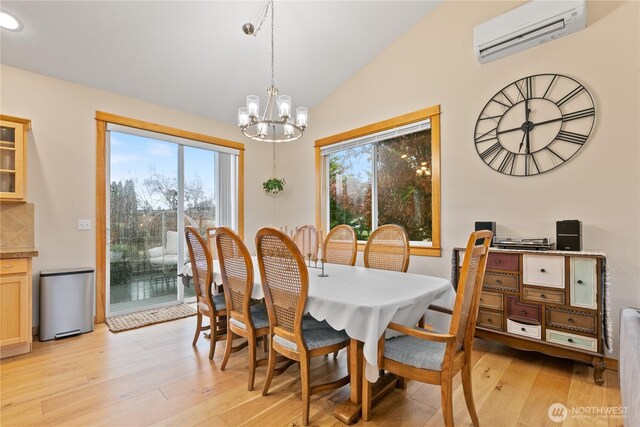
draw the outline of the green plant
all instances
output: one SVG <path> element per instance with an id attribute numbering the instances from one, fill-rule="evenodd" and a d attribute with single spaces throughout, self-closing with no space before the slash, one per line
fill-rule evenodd
<path id="1" fill-rule="evenodd" d="M 276 194 L 283 190 L 286 183 L 285 179 L 283 178 L 271 178 L 264 182 L 263 183 L 263 188 L 267 193 L 271 193 Z"/>

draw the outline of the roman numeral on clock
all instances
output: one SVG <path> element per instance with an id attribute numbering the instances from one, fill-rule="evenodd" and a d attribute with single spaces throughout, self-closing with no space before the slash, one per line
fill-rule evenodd
<path id="1" fill-rule="evenodd" d="M 570 121 L 574 120 L 587 117 L 594 116 L 595 114 L 595 108 L 590 108 L 586 109 L 580 110 L 562 115 L 562 120 L 564 122 Z"/>
<path id="2" fill-rule="evenodd" d="M 498 142 L 497 142 L 485 150 L 481 153 L 480 152 L 480 156 L 486 163 L 490 163 L 494 160 L 498 153 L 503 149 L 500 143 Z M 491 160 L 487 162 L 487 159 L 491 156 L 493 156 Z"/>
<path id="3" fill-rule="evenodd" d="M 564 131 L 560 131 L 554 139 L 569 142 L 574 144 L 583 145 L 586 141 L 589 135 L 585 135 L 572 132 Z"/>
<path id="4" fill-rule="evenodd" d="M 586 89 L 584 87 L 580 85 L 574 89 L 562 98 L 556 102 L 556 106 L 561 106 L 572 99 Z"/>
<path id="5" fill-rule="evenodd" d="M 515 153 L 509 151 L 505 156 L 500 164 L 498 168 L 498 171 L 502 173 L 508 173 L 511 175 L 513 171 L 515 163 L 516 155 Z"/>

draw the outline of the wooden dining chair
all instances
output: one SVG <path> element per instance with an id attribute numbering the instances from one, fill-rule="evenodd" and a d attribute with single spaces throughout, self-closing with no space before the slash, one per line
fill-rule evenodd
<path id="1" fill-rule="evenodd" d="M 297 229 L 293 239 L 305 260 L 309 260 L 309 256 L 314 261 L 318 259 L 319 239 L 319 231 L 314 225 L 305 225 Z"/>
<path id="2" fill-rule="evenodd" d="M 210 343 L 209 360 L 213 359 L 217 340 L 218 341 L 224 340 L 226 332 L 226 319 L 227 311 L 224 296 L 223 294 L 212 295 L 212 278 L 213 274 L 211 254 L 205 241 L 194 227 L 189 226 L 185 228 L 185 236 L 189 253 L 192 271 L 197 304 L 197 321 L 196 330 L 192 345 L 195 346 L 202 331 L 210 331 Z M 209 318 L 209 325 L 202 326 L 203 315 Z"/>
<path id="3" fill-rule="evenodd" d="M 205 229 L 205 233 L 207 244 L 209 250 L 211 255 L 212 261 L 218 260 L 218 251 L 216 247 L 215 234 L 218 227 L 209 227 Z M 223 293 L 221 283 L 216 283 L 214 279 L 213 284 L 213 294 Z"/>
<path id="4" fill-rule="evenodd" d="M 435 333 L 419 328 L 413 328 L 390 322 L 388 328 L 400 332 L 406 335 L 385 340 L 383 335 L 379 342 L 378 361 L 379 368 L 397 374 L 402 387 L 406 386 L 406 379 L 410 379 L 441 386 L 441 401 L 445 425 L 449 427 L 454 425 L 452 402 L 452 391 L 453 377 L 458 371 L 462 371 L 462 381 L 465 400 L 473 424 L 477 427 L 479 423 L 473 399 L 472 388 L 472 372 L 471 359 L 475 329 L 488 252 L 492 236 L 491 231 L 478 231 L 471 234 L 467 245 L 449 330 L 446 334 Z M 372 399 L 372 386 L 364 377 L 362 415 L 365 421 L 370 420 Z M 476 245 L 477 239 L 481 239 L 482 244 Z"/>
<path id="5" fill-rule="evenodd" d="M 258 338 L 269 336 L 269 321 L 265 304 L 252 304 L 252 295 L 254 280 L 254 271 L 250 253 L 242 240 L 234 231 L 227 227 L 218 227 L 215 236 L 216 249 L 219 257 L 222 281 L 227 310 L 228 330 L 225 351 L 221 367 L 221 371 L 225 369 L 231 353 L 248 346 L 249 370 L 248 390 L 252 391 L 254 386 L 256 366 L 267 364 L 267 359 L 256 361 L 256 343 Z M 247 339 L 246 344 L 235 347 L 232 346 L 234 335 Z"/>
<path id="6" fill-rule="evenodd" d="M 366 244 L 364 254 L 364 263 L 365 267 L 370 268 L 406 272 L 408 268 L 410 257 L 409 239 L 403 227 L 393 224 L 388 224 L 379 227 L 371 233 Z"/>
<path id="7" fill-rule="evenodd" d="M 356 261 L 357 251 L 357 240 L 355 232 L 351 226 L 342 224 L 335 227 L 329 232 L 322 246 L 322 256 L 325 263 L 340 264 L 354 266 Z"/>
<path id="8" fill-rule="evenodd" d="M 311 357 L 329 354 L 342 348 L 348 347 L 349 339 L 344 330 L 336 331 L 325 322 L 320 322 L 309 316 L 304 316 L 308 293 L 309 279 L 307 268 L 304 260 L 294 241 L 284 233 L 274 228 L 261 228 L 256 235 L 256 247 L 263 288 L 269 317 L 271 342 L 269 348 L 269 364 L 263 392 L 263 396 L 268 394 L 276 363 L 276 353 L 299 362 L 302 387 L 302 398 L 303 406 L 302 415 L 303 425 L 309 425 L 309 415 L 310 395 L 326 390 L 338 388 L 348 384 L 349 376 L 328 383 L 310 386 L 310 361 Z"/>

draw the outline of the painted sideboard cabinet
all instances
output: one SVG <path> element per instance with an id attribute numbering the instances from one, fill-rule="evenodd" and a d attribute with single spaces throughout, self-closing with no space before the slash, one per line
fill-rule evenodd
<path id="1" fill-rule="evenodd" d="M 591 364 L 594 368 L 594 382 L 599 385 L 603 385 L 605 335 L 607 331 L 603 323 L 611 320 L 606 317 L 604 295 L 606 277 L 605 273 L 606 259 L 604 254 L 591 252 L 504 250 L 492 248 L 489 253 L 480 304 L 476 330 L 477 337 L 498 341 L 517 349 L 538 351 L 548 355 L 566 358 Z M 454 251 L 454 283 L 457 283 L 465 250 L 457 247 Z"/>

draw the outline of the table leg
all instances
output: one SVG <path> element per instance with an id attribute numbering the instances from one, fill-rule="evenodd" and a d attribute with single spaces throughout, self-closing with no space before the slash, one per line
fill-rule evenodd
<path id="1" fill-rule="evenodd" d="M 364 371 L 363 342 L 351 338 L 350 343 L 350 357 L 349 361 L 350 371 L 350 399 L 344 401 L 337 405 L 334 411 L 334 416 L 339 420 L 346 424 L 352 424 L 360 417 L 361 413 L 362 389 L 362 378 Z"/>

